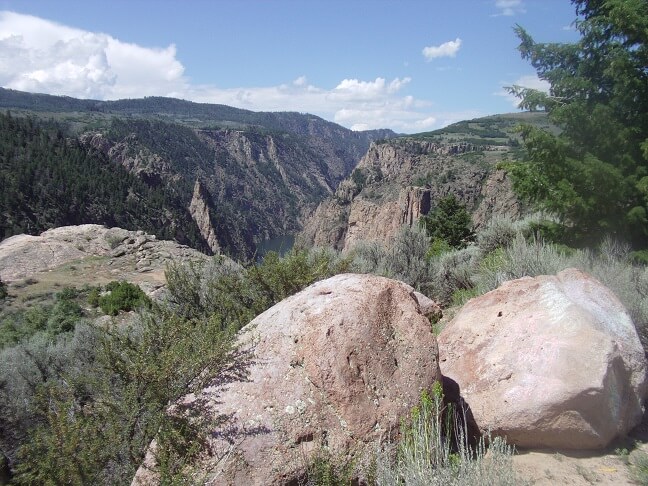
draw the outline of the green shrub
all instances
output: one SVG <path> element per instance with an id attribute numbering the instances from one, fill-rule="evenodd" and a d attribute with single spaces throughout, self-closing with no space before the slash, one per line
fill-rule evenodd
<path id="1" fill-rule="evenodd" d="M 467 430 L 461 426 L 457 416 L 461 411 L 454 410 L 451 405 L 444 406 L 441 386 L 437 382 L 431 394 L 424 392 L 418 406 L 413 409 L 410 418 L 404 421 L 401 427 L 401 437 L 396 447 L 396 454 L 391 454 L 387 451 L 379 454 L 376 467 L 376 485 L 383 486 L 401 484 L 409 486 L 428 485 L 515 485 L 520 484 L 512 468 L 512 457 L 515 449 L 499 437 L 480 438 L 476 447 L 469 446 Z"/>
<path id="2" fill-rule="evenodd" d="M 101 287 L 99 286 L 97 287 L 93 287 L 89 289 L 87 299 L 88 304 L 92 307 L 95 308 L 99 307 L 100 303 L 101 291 Z"/>
<path id="3" fill-rule="evenodd" d="M 222 330 L 222 323 L 216 315 L 210 319 L 187 320 L 158 307 L 155 314 L 142 314 L 130 327 L 104 331 L 94 326 L 77 325 L 75 332 L 59 336 L 53 341 L 34 336 L 25 349 L 17 347 L 0 352 L 0 381 L 8 385 L 0 390 L 0 417 L 9 429 L 0 428 L 0 441 L 10 442 L 12 451 L 17 450 L 17 484 L 126 484 L 130 482 L 152 439 L 158 437 L 158 456 L 162 484 L 179 484 L 186 466 L 190 465 L 202 443 L 204 433 L 223 423 L 223 418 L 199 420 L 197 410 L 179 406 L 175 415 L 167 414 L 169 405 L 184 395 L 202 388 L 230 362 L 232 332 Z M 200 407 L 205 405 L 199 401 L 191 406 Z"/>
<path id="4" fill-rule="evenodd" d="M 637 451 L 631 455 L 632 461 L 631 469 L 631 473 L 632 477 L 637 484 L 644 486 L 648 485 L 648 453 Z"/>
<path id="5" fill-rule="evenodd" d="M 318 280 L 347 271 L 351 261 L 331 250 L 323 249 L 306 250 L 294 248 L 283 257 L 274 252 L 269 252 L 261 262 L 246 268 L 220 256 L 205 263 L 170 265 L 166 273 L 170 301 L 174 306 L 175 311 L 188 318 L 203 318 L 218 312 L 224 323 L 240 328 L 266 309 Z"/>
<path id="6" fill-rule="evenodd" d="M 61 333 L 72 331 L 79 320 L 83 315 L 82 309 L 77 303 L 65 298 L 59 298 L 55 304 L 50 310 L 46 325 L 47 330 L 50 335 L 57 335 Z"/>
<path id="7" fill-rule="evenodd" d="M 478 247 L 485 253 L 489 253 L 497 249 L 508 246 L 516 236 L 518 232 L 513 221 L 508 218 L 493 218 L 486 226 L 477 233 L 476 240 Z"/>
<path id="8" fill-rule="evenodd" d="M 422 227 L 404 225 L 387 246 L 372 242 L 359 243 L 353 250 L 353 259 L 349 270 L 360 273 L 371 273 L 403 281 L 419 290 L 428 289 L 431 283 L 430 269 L 427 262 L 430 245 L 430 240 L 425 231 Z"/>
<path id="9" fill-rule="evenodd" d="M 433 277 L 433 281 L 429 293 L 440 302 L 446 304 L 450 303 L 455 292 L 463 290 L 468 290 L 474 287 L 473 277 L 476 272 L 480 261 L 481 255 L 478 248 L 474 246 L 469 246 L 462 249 L 449 252 L 441 255 L 435 259 L 431 259 L 429 263 Z"/>
<path id="10" fill-rule="evenodd" d="M 0 279 L 0 301 L 4 300 L 8 295 L 8 291 L 6 283 L 4 282 Z"/>
<path id="11" fill-rule="evenodd" d="M 142 307 L 150 307 L 151 301 L 141 289 L 139 286 L 125 281 L 118 282 L 112 280 L 106 287 L 109 293 L 99 298 L 99 305 L 102 311 L 108 315 L 116 315 L 121 311 L 130 311 Z"/>
<path id="12" fill-rule="evenodd" d="M 471 299 L 479 295 L 479 292 L 477 288 L 470 288 L 468 289 L 459 289 L 455 291 L 452 295 L 451 304 L 453 306 L 462 306 Z"/>
<path id="13" fill-rule="evenodd" d="M 357 483 L 353 483 L 355 466 L 354 461 L 339 457 L 335 457 L 327 449 L 321 449 L 312 457 L 307 465 L 307 469 L 306 478 L 299 483 L 308 486 L 350 486 Z"/>
<path id="14" fill-rule="evenodd" d="M 426 259 L 428 260 L 446 253 L 453 251 L 455 249 L 445 240 L 440 238 L 436 238 L 432 240 L 432 241 L 426 254 Z"/>

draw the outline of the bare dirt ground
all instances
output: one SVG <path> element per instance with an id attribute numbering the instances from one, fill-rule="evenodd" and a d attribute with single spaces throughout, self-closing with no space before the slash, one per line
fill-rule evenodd
<path id="1" fill-rule="evenodd" d="M 537 450 L 519 450 L 513 461 L 514 467 L 519 478 L 528 484 L 540 486 L 569 485 L 626 485 L 647 484 L 638 481 L 634 476 L 637 459 L 643 454 L 648 455 L 648 420 L 645 416 L 643 423 L 630 433 L 628 437 L 616 441 L 606 449 L 599 451 Z"/>

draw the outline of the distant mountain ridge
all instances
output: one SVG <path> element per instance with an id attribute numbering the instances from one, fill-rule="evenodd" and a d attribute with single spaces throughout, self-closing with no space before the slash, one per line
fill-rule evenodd
<path id="1" fill-rule="evenodd" d="M 70 140 L 75 140 L 87 151 L 125 169 L 151 190 L 168 188 L 174 196 L 165 212 L 166 225 L 179 229 L 188 223 L 175 220 L 179 214 L 187 214 L 197 180 L 209 198 L 201 202 L 200 230 L 192 229 L 191 234 L 215 234 L 217 241 L 210 244 L 212 248 L 219 247 L 231 255 L 250 257 L 261 240 L 298 232 L 305 217 L 311 213 L 322 199 L 335 191 L 339 182 L 349 175 L 373 141 L 397 136 L 392 130 L 353 131 L 313 115 L 290 112 L 267 113 L 161 97 L 112 101 L 83 100 L 72 98 L 0 89 L 0 110 L 11 113 L 14 118 L 28 117 L 52 127 Z M 50 222 L 41 216 L 37 225 L 28 225 L 27 231 L 40 232 L 54 225 L 90 223 L 111 224 L 103 220 L 66 220 L 60 215 L 66 212 L 60 208 L 57 222 Z M 23 215 L 4 214 L 18 232 Z M 30 203 L 30 213 L 48 212 L 49 208 Z M 129 198 L 148 205 L 142 195 L 130 192 Z M 120 221 L 126 229 L 141 229 L 128 227 L 128 221 Z M 160 207 L 160 198 L 156 195 L 156 207 Z M 14 231 L 5 228 L 5 237 Z M 145 230 L 156 233 L 149 225 Z"/>
<path id="2" fill-rule="evenodd" d="M 60 113 L 79 112 L 92 112 L 118 115 L 163 116 L 192 125 L 198 125 L 206 123 L 216 124 L 221 123 L 227 126 L 248 126 L 255 125 L 272 130 L 285 131 L 301 135 L 316 135 L 313 124 L 318 124 L 335 131 L 348 132 L 359 140 L 375 140 L 395 137 L 396 133 L 388 129 L 357 131 L 350 130 L 311 114 L 295 112 L 258 112 L 220 104 L 200 103 L 174 98 L 154 96 L 134 99 L 125 99 L 110 101 L 94 100 L 19 91 L 0 87 L 0 109 L 18 109 L 41 112 L 56 112 Z"/>

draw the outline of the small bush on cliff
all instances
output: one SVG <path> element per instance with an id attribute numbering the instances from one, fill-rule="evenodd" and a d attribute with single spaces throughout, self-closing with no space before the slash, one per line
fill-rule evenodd
<path id="1" fill-rule="evenodd" d="M 142 307 L 146 307 L 150 306 L 151 302 L 150 298 L 143 292 L 139 286 L 125 281 L 118 282 L 113 280 L 106 287 L 109 293 L 99 298 L 99 305 L 101 309 L 105 314 L 115 316 L 121 311 L 130 311 Z"/>

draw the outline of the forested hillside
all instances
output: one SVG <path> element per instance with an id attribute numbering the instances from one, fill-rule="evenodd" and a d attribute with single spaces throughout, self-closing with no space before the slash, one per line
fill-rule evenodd
<path id="1" fill-rule="evenodd" d="M 17 118 L 9 114 L 0 114 L 0 185 L 3 189 L 0 194 L 0 238 L 22 233 L 37 234 L 49 228 L 73 224 L 94 223 L 148 231 L 161 238 L 174 239 L 197 248 L 205 248 L 204 243 L 186 208 L 191 186 L 181 183 L 174 186 L 154 186 L 107 159 L 101 152 L 81 145 L 76 139 L 66 137 L 55 123 L 40 123 L 28 118 Z"/>

